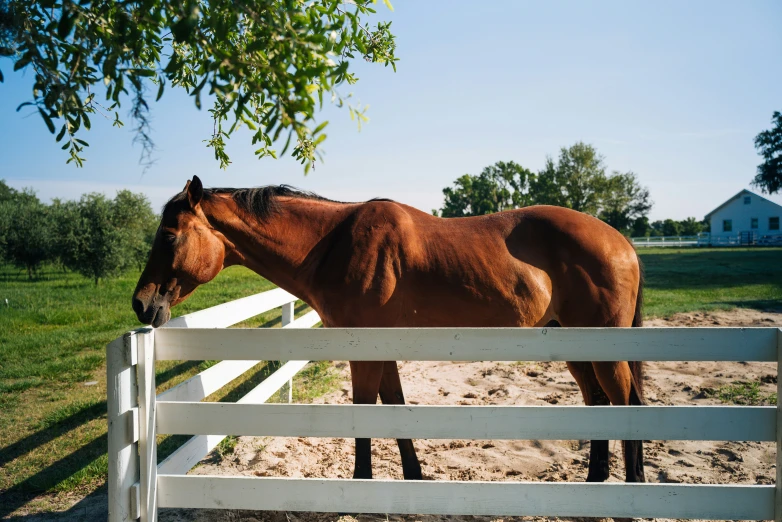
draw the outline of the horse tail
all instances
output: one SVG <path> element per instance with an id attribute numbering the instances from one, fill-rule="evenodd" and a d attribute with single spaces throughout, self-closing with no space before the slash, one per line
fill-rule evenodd
<path id="1" fill-rule="evenodd" d="M 632 376 L 631 395 L 631 405 L 635 402 L 639 405 L 644 404 L 643 395 L 643 382 L 644 374 L 643 361 L 632 361 L 627 363 L 629 364 Z M 643 323 L 643 318 L 642 314 L 643 304 L 644 267 L 642 262 L 636 251 L 636 257 L 639 269 L 639 275 L 638 288 L 632 327 L 641 327 Z M 635 391 L 636 398 L 633 396 Z"/>

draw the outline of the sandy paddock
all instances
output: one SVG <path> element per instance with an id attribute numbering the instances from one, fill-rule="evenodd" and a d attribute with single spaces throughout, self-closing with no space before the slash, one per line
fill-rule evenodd
<path id="1" fill-rule="evenodd" d="M 403 362 L 400 367 L 406 398 L 413 404 L 464 405 L 501 405 L 582 404 L 580 393 L 564 363 L 501 363 Z M 543 481 L 580 481 L 586 478 L 588 450 L 587 441 L 521 441 L 416 440 L 415 444 L 426 480 Z M 775 482 L 774 443 L 655 441 L 645 445 L 646 478 L 649 482 L 769 484 Z M 353 456 L 352 439 L 241 437 L 233 454 L 222 460 L 207 457 L 191 474 L 210 474 L 260 476 L 346 478 L 352 475 Z M 703 392 L 739 380 L 760 380 L 762 393 L 776 393 L 776 365 L 772 363 L 648 362 L 645 383 L 646 400 L 650 404 L 718 404 L 718 400 Z M 160 521 L 272 521 L 321 522 L 341 519 L 335 514 L 193 510 L 161 510 Z M 782 326 L 782 314 L 743 310 L 728 312 L 680 314 L 668 320 L 650 320 L 648 326 Z M 372 449 L 374 477 L 402 479 L 401 465 L 394 440 L 374 439 Z M 466 517 L 361 515 L 354 518 L 363 521 L 403 520 L 471 520 L 480 521 L 499 520 L 495 517 Z M 350 402 L 350 380 L 346 363 L 336 363 L 344 379 L 340 389 L 320 399 L 319 403 L 341 404 Z M 612 481 L 623 481 L 621 445 L 612 441 Z M 531 517 L 511 518 L 505 520 L 544 520 Z M 354 517 L 341 517 L 346 522 Z"/>

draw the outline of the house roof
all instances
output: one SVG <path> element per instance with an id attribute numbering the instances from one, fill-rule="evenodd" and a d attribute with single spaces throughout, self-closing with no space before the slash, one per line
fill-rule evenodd
<path id="1" fill-rule="evenodd" d="M 711 215 L 724 207 L 728 204 L 745 194 L 751 195 L 757 197 L 774 205 L 778 207 L 782 210 L 782 206 L 772 201 L 746 189 L 744 189 L 739 192 L 705 215 L 704 220 L 707 221 L 710 219 Z"/>

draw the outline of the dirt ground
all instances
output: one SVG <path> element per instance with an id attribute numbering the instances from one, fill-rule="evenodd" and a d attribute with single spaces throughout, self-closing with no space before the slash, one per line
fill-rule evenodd
<path id="1" fill-rule="evenodd" d="M 582 404 L 579 389 L 563 363 L 502 363 L 402 362 L 399 367 L 406 397 L 411 404 L 464 405 L 507 405 Z M 588 441 L 519 441 L 415 440 L 415 445 L 426 480 L 536 481 L 584 481 L 587 471 Z M 645 445 L 646 478 L 648 482 L 772 484 L 775 476 L 775 449 L 773 443 L 654 441 Z M 191 474 L 334 478 L 347 478 L 352 475 L 353 447 L 352 439 L 240 437 L 233 453 L 221 459 L 209 455 Z M 644 386 L 648 404 L 718 404 L 720 400 L 708 392 L 737 381 L 760 381 L 760 395 L 775 394 L 777 369 L 775 363 L 648 362 Z M 352 522 L 411 521 L 432 522 L 446 520 L 485 522 L 505 520 L 581 520 L 531 517 L 484 517 L 361 515 L 354 517 L 323 513 L 224 511 L 185 509 L 161 509 L 160 522 L 206 522 Z M 647 326 L 782 326 L 782 314 L 742 309 L 725 312 L 691 313 L 647 321 Z M 373 469 L 375 478 L 403 479 L 399 454 L 394 440 L 374 439 L 372 449 Z M 105 496 L 99 494 L 94 499 L 77 503 L 68 513 L 44 515 L 40 520 L 94 520 L 105 519 Z M 338 390 L 319 399 L 318 403 L 341 404 L 350 402 L 350 381 L 347 363 L 335 363 L 344 380 Z M 612 461 L 610 481 L 622 481 L 624 474 L 620 442 L 611 442 Z M 24 520 L 38 520 L 37 515 Z"/>

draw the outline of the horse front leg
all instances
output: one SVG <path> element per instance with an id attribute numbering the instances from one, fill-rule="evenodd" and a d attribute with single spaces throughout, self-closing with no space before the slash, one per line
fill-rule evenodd
<path id="1" fill-rule="evenodd" d="M 400 405 L 405 404 L 405 401 L 396 361 L 387 361 L 384 364 L 382 377 L 379 392 L 383 404 Z M 408 439 L 396 439 L 399 449 L 402 462 L 404 480 L 422 480 L 422 473 L 420 463 L 416 454 L 412 440 Z"/>
<path id="2" fill-rule="evenodd" d="M 350 363 L 353 392 L 353 404 L 376 404 L 384 366 L 384 362 L 357 362 L 351 361 Z M 360 479 L 372 479 L 371 453 L 371 438 L 356 438 L 355 443 L 355 461 L 353 478 Z"/>

